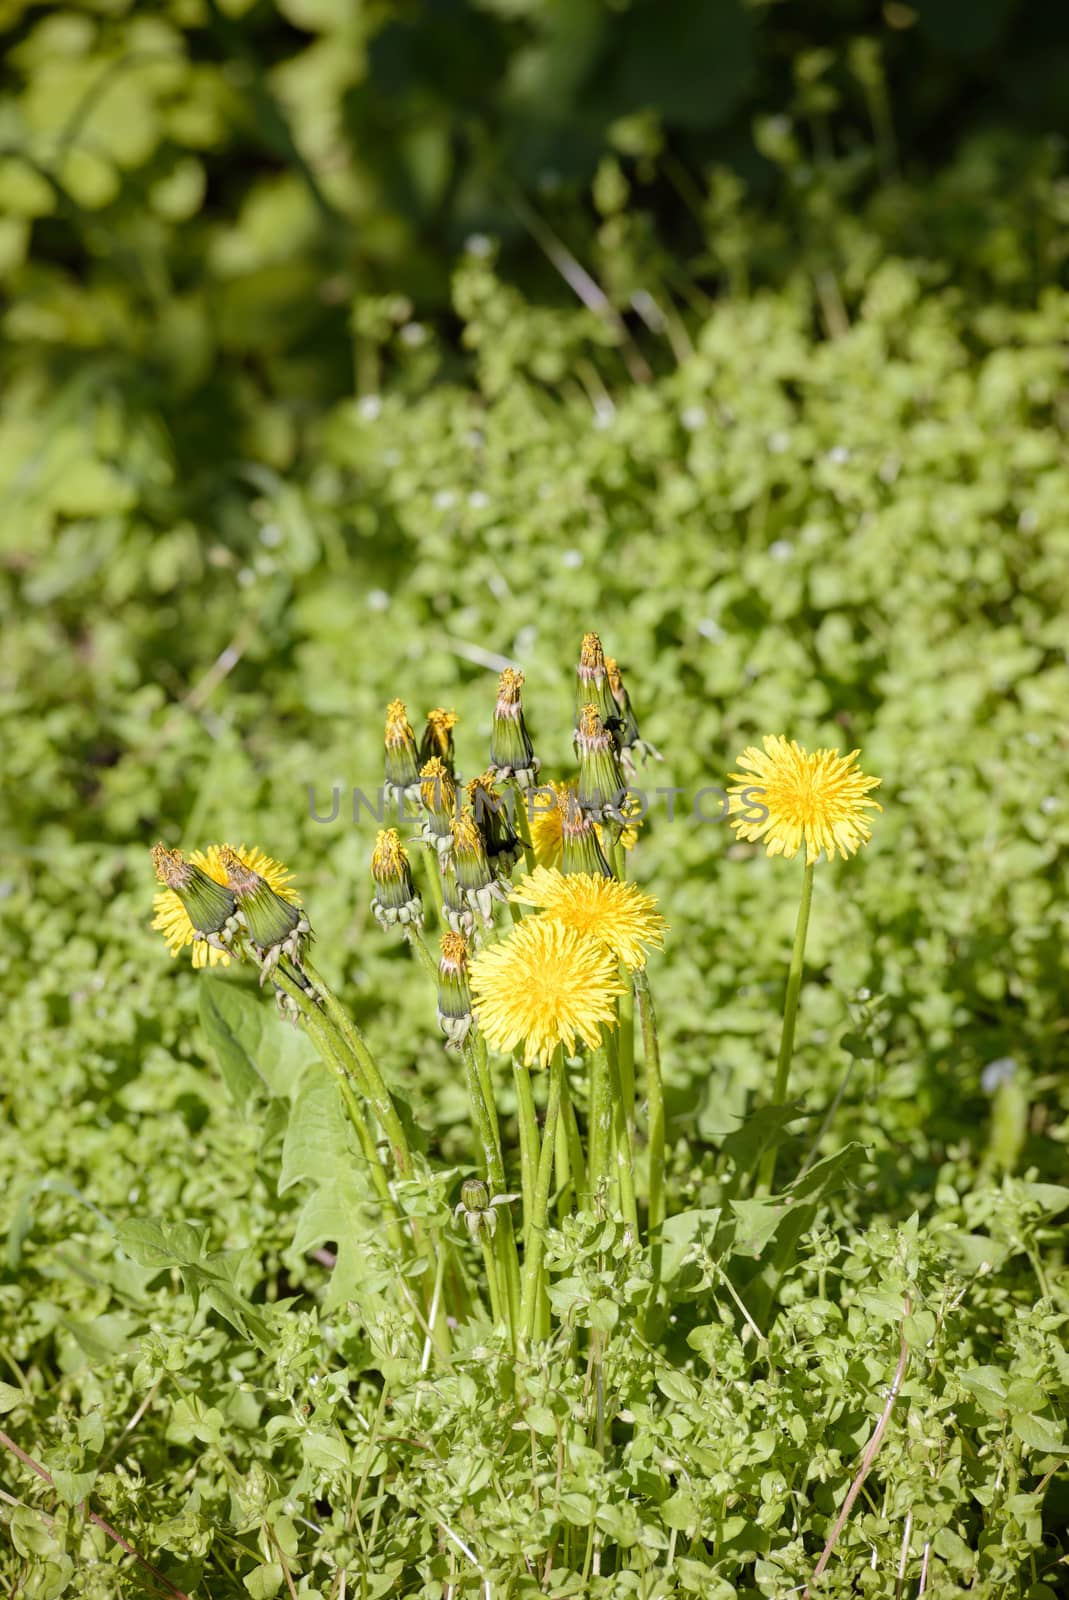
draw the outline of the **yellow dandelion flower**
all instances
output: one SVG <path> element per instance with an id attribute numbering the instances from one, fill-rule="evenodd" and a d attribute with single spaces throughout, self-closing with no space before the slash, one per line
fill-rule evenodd
<path id="1" fill-rule="evenodd" d="M 188 945 L 192 944 L 192 966 L 197 970 L 218 964 L 227 965 L 231 958 L 226 951 L 209 944 L 207 940 L 197 937 L 188 913 L 174 888 L 163 888 L 153 899 L 154 918 L 150 926 L 162 934 L 173 958 Z M 211 844 L 204 851 L 196 850 L 190 853 L 189 861 L 222 887 L 228 883 L 228 873 L 224 863 L 224 852 L 232 850 L 242 863 L 265 879 L 280 897 L 296 905 L 300 900 L 290 883 L 293 875 L 290 870 L 257 847 L 233 846 Z"/>
<path id="2" fill-rule="evenodd" d="M 548 794 L 540 792 L 530 808 L 529 824 L 532 844 L 538 864 L 547 867 L 559 866 L 562 853 L 562 826 L 570 808 L 575 805 L 576 781 L 557 782 L 550 779 L 541 789 L 552 791 L 552 805 Z M 622 808 L 625 815 L 631 812 L 636 819 L 628 823 L 619 839 L 625 850 L 631 851 L 636 844 L 642 819 L 637 813 L 640 809 L 638 801 L 625 799 Z M 594 824 L 599 841 L 603 849 L 614 840 L 617 829 Z"/>
<path id="3" fill-rule="evenodd" d="M 518 923 L 507 938 L 479 952 L 470 963 L 469 975 L 475 1013 L 483 1036 L 494 1049 L 508 1054 L 522 1046 L 525 1064 L 546 1067 L 559 1044 L 573 1053 L 578 1038 L 594 1049 L 600 1042 L 602 1025 L 616 1025 L 615 1000 L 623 991 L 616 964 L 608 950 L 595 939 L 553 919 L 536 917 Z"/>
<path id="4" fill-rule="evenodd" d="M 845 860 L 871 838 L 866 810 L 883 810 L 867 793 L 882 781 L 868 776 L 855 767 L 858 749 L 845 756 L 826 747 L 810 752 L 782 736 L 764 736 L 764 752 L 751 746 L 737 759 L 741 772 L 731 774 L 731 822 L 738 837 L 750 841 L 765 840 L 768 856 L 794 857 L 804 842 L 807 866 L 813 864 L 822 850 L 832 859 L 838 851 Z"/>
<path id="5" fill-rule="evenodd" d="M 568 874 L 540 867 L 520 881 L 509 898 L 537 909 L 545 916 L 596 940 L 631 971 L 646 965 L 647 948 L 662 948 L 667 924 L 656 908 L 656 900 L 632 884 L 593 874 Z"/>

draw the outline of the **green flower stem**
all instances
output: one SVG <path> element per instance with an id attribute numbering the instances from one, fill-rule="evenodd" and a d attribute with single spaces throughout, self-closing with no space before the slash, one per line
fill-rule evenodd
<path id="1" fill-rule="evenodd" d="M 352 1088 L 340 1041 L 327 1024 L 326 1019 L 309 999 L 305 991 L 282 970 L 277 967 L 272 980 L 298 1003 L 307 1030 L 325 1064 L 337 1080 L 348 1115 L 368 1164 L 370 1174 L 383 1208 L 391 1246 L 400 1253 L 405 1254 L 405 1243 L 400 1224 L 400 1214 L 369 1126 Z"/>
<path id="2" fill-rule="evenodd" d="M 800 991 L 804 966 L 804 953 L 812 899 L 814 865 L 807 862 L 804 872 L 802 892 L 796 923 L 794 941 L 786 991 L 783 1024 L 773 1092 L 772 1105 L 779 1106 L 786 1102 Z M 773 1146 L 766 1151 L 759 1165 L 755 1193 L 771 1192 L 774 1180 L 777 1149 Z"/>
<path id="3" fill-rule="evenodd" d="M 588 1132 L 589 1185 L 592 1199 L 596 1198 L 603 1185 L 612 1185 L 611 1148 L 613 1120 L 612 1092 L 608 1060 L 608 1047 L 603 1029 L 602 1041 L 590 1056 L 589 1124 Z"/>
<path id="4" fill-rule="evenodd" d="M 429 844 L 425 846 L 424 860 L 426 869 L 426 874 L 430 887 L 430 895 L 436 911 L 438 922 L 441 927 L 446 927 L 443 905 L 443 891 L 436 847 Z"/>
<path id="5" fill-rule="evenodd" d="M 486 1227 L 480 1227 L 480 1236 L 491 1304 L 491 1312 L 495 1325 L 504 1325 L 511 1328 L 511 1320 L 507 1306 L 502 1303 L 501 1290 L 494 1250 L 494 1242 L 489 1235 Z"/>
<path id="6" fill-rule="evenodd" d="M 517 1097 L 518 1119 L 521 1165 L 521 1181 L 523 1212 L 523 1236 L 525 1249 L 529 1247 L 530 1227 L 537 1170 L 539 1162 L 539 1138 L 537 1120 L 529 1070 L 516 1056 L 513 1061 L 514 1084 Z"/>
<path id="7" fill-rule="evenodd" d="M 523 1343 L 529 1343 L 534 1336 L 541 1296 L 549 1291 L 542 1272 L 548 1205 L 554 1166 L 556 1125 L 559 1111 L 564 1070 L 563 1050 L 559 1046 L 554 1054 L 549 1071 L 549 1087 L 544 1129 L 534 1191 L 531 1219 L 524 1262 L 521 1325 Z"/>
<path id="8" fill-rule="evenodd" d="M 306 959 L 303 964 L 305 975 L 315 985 L 324 1004 L 327 1017 L 323 1018 L 297 984 L 293 986 L 294 996 L 306 1014 L 311 1011 L 327 1033 L 337 1037 L 354 1068 L 358 1087 L 370 1104 L 390 1144 L 397 1169 L 401 1178 L 411 1178 L 413 1170 L 411 1150 L 388 1088 L 366 1043 L 347 1012 L 314 967 Z M 442 1247 L 437 1231 L 432 1229 L 428 1238 L 421 1223 L 413 1218 L 412 1229 L 416 1253 L 433 1264 Z M 452 1347 L 446 1316 L 439 1316 L 434 1320 L 433 1339 L 439 1354 L 448 1357 Z M 339 1050 L 339 1062 L 348 1082 L 349 1075 L 343 1054 Z"/>
<path id="9" fill-rule="evenodd" d="M 498 1150 L 503 1153 L 503 1147 L 501 1143 L 500 1128 L 492 1077 L 489 1068 L 486 1040 L 477 1027 L 474 1031 L 474 1044 L 479 1082 L 490 1117 Z"/>
<path id="10" fill-rule="evenodd" d="M 665 1107 L 656 1016 L 646 970 L 641 968 L 633 973 L 633 982 L 642 1026 L 648 1123 L 648 1231 L 651 1241 L 652 1293 L 655 1297 L 660 1277 L 663 1245 L 659 1233 L 665 1219 L 664 1169 L 665 1165 Z"/>
<path id="11" fill-rule="evenodd" d="M 585 1159 L 574 1106 L 571 1096 L 566 1074 L 562 1083 L 560 1119 L 565 1131 L 568 1155 L 568 1166 L 572 1184 L 573 1202 L 577 1207 L 588 1202 L 589 1186 Z"/>
<path id="12" fill-rule="evenodd" d="M 431 953 L 420 931 L 410 924 L 405 930 L 405 937 L 416 953 L 419 960 L 425 971 L 432 979 L 437 989 L 438 977 L 438 965 Z"/>
<path id="13" fill-rule="evenodd" d="M 412 1175 L 412 1155 L 400 1118 L 382 1074 L 362 1035 L 343 1006 L 315 968 L 305 959 L 303 965 L 305 973 L 320 992 L 329 1018 L 343 1038 L 357 1064 L 359 1086 L 370 1104 L 391 1146 L 399 1173 L 406 1178 Z"/>
<path id="14" fill-rule="evenodd" d="M 568 1192 L 570 1180 L 570 1165 L 567 1139 L 566 1122 L 563 1112 L 563 1104 L 564 1092 L 562 1088 L 562 1107 L 558 1115 L 555 1140 L 555 1172 L 554 1181 L 557 1198 L 556 1206 L 558 1223 L 562 1221 L 567 1212 L 570 1202 L 570 1197 Z"/>
<path id="15" fill-rule="evenodd" d="M 517 804 L 514 809 L 516 833 L 523 847 L 526 868 L 529 873 L 533 872 L 537 864 L 528 822 L 526 793 L 512 779 L 512 785 L 517 798 Z"/>
<path id="16" fill-rule="evenodd" d="M 618 1032 L 618 1058 L 621 1100 L 629 1125 L 633 1127 L 635 1116 L 634 1022 L 634 997 L 630 979 L 630 972 L 625 968 L 621 968 L 620 976 L 625 985 L 625 992 L 618 1000 L 619 1027 Z"/>
<path id="17" fill-rule="evenodd" d="M 620 1076 L 618 1041 L 611 1033 L 607 1041 L 607 1059 L 613 1118 L 612 1141 L 616 1181 L 619 1187 L 621 1210 L 632 1229 L 636 1245 L 639 1239 L 638 1218 L 635 1191 L 633 1159 L 632 1119 L 633 1090 L 631 1103 L 624 1099 Z"/>
<path id="18" fill-rule="evenodd" d="M 479 1070 L 479 1053 L 477 1043 L 469 1036 L 463 1050 L 468 1092 L 485 1172 L 492 1197 L 508 1192 L 500 1142 L 484 1093 Z M 503 1271 L 506 1299 L 502 1302 L 499 1294 L 499 1304 L 514 1347 L 519 1317 L 519 1266 L 512 1220 L 508 1207 L 498 1207 L 494 1246 Z M 485 1044 L 482 1053 L 485 1061 Z"/>

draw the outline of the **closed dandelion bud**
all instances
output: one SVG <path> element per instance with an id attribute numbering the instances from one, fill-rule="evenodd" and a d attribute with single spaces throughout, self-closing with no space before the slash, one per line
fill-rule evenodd
<path id="1" fill-rule="evenodd" d="M 456 789 L 451 772 L 440 757 L 433 757 L 425 763 L 420 772 L 420 797 L 422 809 L 421 832 L 424 839 L 435 847 L 440 857 L 446 856 L 452 849 L 454 824 L 456 819 L 457 800 Z"/>
<path id="2" fill-rule="evenodd" d="M 467 973 L 468 951 L 467 941 L 463 934 L 448 931 L 441 938 L 441 954 L 438 970 L 438 990 L 437 1013 L 439 1025 L 446 1037 L 446 1049 L 457 1050 L 461 1048 L 472 1025 L 471 997 Z"/>
<path id="3" fill-rule="evenodd" d="M 585 874 L 612 877 L 613 873 L 602 850 L 597 825 L 581 809 L 574 793 L 567 789 L 558 800 L 561 810 L 560 824 L 561 844 L 561 869 L 564 874 Z"/>
<path id="4" fill-rule="evenodd" d="M 220 861 L 227 874 L 227 884 L 235 899 L 238 916 L 247 931 L 249 941 L 261 961 L 261 984 L 284 954 L 299 968 L 303 951 L 311 932 L 310 925 L 302 908 L 279 895 L 265 878 L 246 864 L 232 848 L 225 846 L 220 849 Z"/>
<path id="5" fill-rule="evenodd" d="M 440 760 L 451 776 L 455 779 L 455 759 L 453 730 L 459 720 L 455 711 L 436 708 L 427 713 L 426 723 L 419 747 L 419 761 L 422 767 L 435 758 Z"/>
<path id="6" fill-rule="evenodd" d="M 494 900 L 502 901 L 507 898 L 490 865 L 482 833 L 471 816 L 466 814 L 458 819 L 454 829 L 454 862 L 457 884 L 462 898 L 472 910 L 477 910 L 485 925 L 489 925 L 492 919 Z"/>
<path id="7" fill-rule="evenodd" d="M 492 1236 L 496 1230 L 498 1209 L 519 1198 L 517 1194 L 499 1194 L 491 1198 L 488 1186 L 482 1179 L 472 1177 L 464 1180 L 461 1186 L 461 1197 L 454 1211 L 454 1217 L 458 1220 L 462 1219 L 471 1237 L 476 1238 L 481 1227 L 486 1227 Z"/>
<path id="8" fill-rule="evenodd" d="M 462 1183 L 460 1200 L 453 1215 L 458 1219 L 462 1219 L 467 1230 L 472 1238 L 477 1237 L 480 1228 L 485 1224 L 489 1225 L 492 1233 L 496 1218 L 490 1208 L 489 1190 L 485 1182 L 476 1178 L 468 1178 Z"/>
<path id="9" fill-rule="evenodd" d="M 378 831 L 371 863 L 371 871 L 375 886 L 375 893 L 371 903 L 372 911 L 383 930 L 395 925 L 422 927 L 423 913 L 422 901 L 413 881 L 409 860 L 396 829 Z"/>
<path id="10" fill-rule="evenodd" d="M 414 732 L 408 719 L 404 702 L 398 699 L 388 704 L 385 731 L 385 791 L 387 799 L 401 803 L 408 799 L 417 799 L 419 792 L 419 762 Z"/>
<path id="11" fill-rule="evenodd" d="M 172 913 L 171 922 L 181 922 L 181 937 L 158 918 L 154 926 L 161 926 L 173 952 L 192 939 L 195 952 L 206 944 L 217 950 L 230 951 L 236 934 L 241 931 L 236 915 L 237 907 L 234 895 L 226 886 L 214 880 L 198 866 L 184 859 L 181 851 L 169 849 L 159 842 L 152 850 L 152 860 L 158 881 L 171 891 L 179 903 Z"/>
<path id="12" fill-rule="evenodd" d="M 475 922 L 474 915 L 460 889 L 452 861 L 441 860 L 441 880 L 443 907 L 443 916 L 451 931 L 470 937 L 474 930 Z"/>
<path id="13" fill-rule="evenodd" d="M 617 716 L 617 709 L 609 688 L 607 666 L 600 638 L 596 632 L 589 632 L 583 638 L 577 672 L 576 718 L 578 723 L 586 706 L 591 703 L 596 707 L 603 722 L 609 722 Z"/>
<path id="14" fill-rule="evenodd" d="M 606 728 L 595 704 L 589 703 L 583 707 L 575 737 L 575 744 L 579 767 L 576 795 L 580 810 L 597 822 L 609 818 L 622 824 L 627 820 L 621 808 L 627 791 L 612 733 Z"/>
<path id="15" fill-rule="evenodd" d="M 501 876 L 508 877 L 512 869 L 523 853 L 523 846 L 512 824 L 511 812 L 505 797 L 495 788 L 492 773 L 488 771 L 468 784 L 467 793 L 473 817 L 483 836 L 488 859 L 492 868 Z"/>
<path id="16" fill-rule="evenodd" d="M 540 763 L 533 753 L 533 747 L 525 725 L 521 694 L 524 677 L 523 673 L 507 667 L 501 674 L 491 733 L 489 772 L 495 781 L 513 780 L 520 789 L 527 789 L 536 781 Z"/>

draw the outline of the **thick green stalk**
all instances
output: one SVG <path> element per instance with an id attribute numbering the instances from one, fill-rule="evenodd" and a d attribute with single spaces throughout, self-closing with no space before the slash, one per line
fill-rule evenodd
<path id="1" fill-rule="evenodd" d="M 566 1074 L 562 1084 L 561 1097 L 560 1120 L 564 1128 L 567 1145 L 569 1170 L 573 1194 L 573 1203 L 577 1208 L 589 1202 L 589 1187 L 586 1164 L 574 1106 L 571 1096 Z"/>
<path id="2" fill-rule="evenodd" d="M 778 1106 L 786 1103 L 800 991 L 804 967 L 804 955 L 812 898 L 814 865 L 807 862 L 804 871 L 802 894 L 797 916 L 792 954 L 785 999 L 783 1024 L 773 1092 L 772 1104 Z M 773 1144 L 765 1153 L 759 1166 L 755 1193 L 771 1192 L 774 1180 L 777 1150 Z"/>
<path id="3" fill-rule="evenodd" d="M 555 1144 L 555 1186 L 558 1223 L 562 1221 L 570 1202 L 569 1189 L 570 1167 L 565 1117 L 559 1112 L 557 1122 Z"/>
<path id="4" fill-rule="evenodd" d="M 612 1102 L 612 1147 L 614 1159 L 615 1180 L 619 1188 L 621 1210 L 632 1229 L 636 1245 L 639 1239 L 638 1218 L 634 1179 L 631 1107 L 624 1098 L 621 1086 L 617 1040 L 610 1033 L 607 1039 L 607 1057 L 610 1091 Z"/>
<path id="5" fill-rule="evenodd" d="M 439 925 L 444 928 L 446 925 L 443 908 L 443 892 L 437 850 L 434 845 L 426 845 L 424 857 L 426 869 L 426 875 L 430 885 L 431 893 L 431 898 L 434 904 Z"/>
<path id="6" fill-rule="evenodd" d="M 511 1317 L 507 1302 L 503 1303 L 494 1249 L 494 1244 L 485 1227 L 480 1227 L 481 1242 L 491 1304 L 491 1312 L 495 1325 L 503 1324 L 507 1327 L 511 1327 Z"/>
<path id="7" fill-rule="evenodd" d="M 646 971 L 640 968 L 632 976 L 640 1014 L 643 1038 L 648 1127 L 648 1231 L 651 1241 L 651 1259 L 654 1296 L 659 1282 L 663 1248 L 660 1231 L 665 1219 L 664 1171 L 665 1163 L 665 1107 L 656 1016 Z"/>
<path id="8" fill-rule="evenodd" d="M 523 1213 L 523 1237 L 526 1248 L 529 1242 L 530 1222 L 539 1156 L 539 1138 L 537 1120 L 529 1071 L 518 1056 L 513 1059 L 514 1085 L 516 1089 L 521 1166 L 521 1181 Z"/>
<path id="9" fill-rule="evenodd" d="M 559 1046 L 554 1054 L 549 1071 L 549 1089 L 544 1128 L 533 1199 L 532 1213 L 524 1260 L 521 1323 L 523 1341 L 528 1344 L 534 1335 L 539 1312 L 540 1297 L 549 1291 L 542 1272 L 548 1205 L 554 1167 L 556 1126 L 560 1103 L 564 1069 L 563 1049 Z"/>
<path id="10" fill-rule="evenodd" d="M 513 787 L 518 800 L 514 810 L 516 832 L 523 847 L 526 868 L 529 873 L 534 871 L 537 864 L 528 821 L 526 792 L 513 782 Z"/>
<path id="11" fill-rule="evenodd" d="M 622 1101 L 629 1125 L 633 1126 L 635 1119 L 634 1021 L 634 997 L 630 980 L 630 973 L 622 967 L 620 976 L 625 984 L 625 992 L 619 999 L 618 1061 Z"/>
<path id="12" fill-rule="evenodd" d="M 481 1032 L 475 1031 L 475 1041 L 476 1063 L 480 1085 L 490 1116 L 498 1149 L 502 1150 L 499 1121 L 492 1078 L 489 1067 L 486 1042 Z"/>
<path id="13" fill-rule="evenodd" d="M 305 973 L 320 992 L 330 1019 L 342 1036 L 356 1062 L 359 1087 L 370 1104 L 391 1146 L 399 1172 L 404 1178 L 412 1175 L 412 1155 L 402 1124 L 385 1081 L 361 1033 L 346 1010 L 315 968 L 305 958 L 303 965 Z"/>
<path id="14" fill-rule="evenodd" d="M 507 1193 L 505 1172 L 501 1148 L 485 1098 L 478 1070 L 478 1052 L 474 1041 L 469 1036 L 463 1051 L 468 1092 L 483 1166 L 492 1197 Z M 505 1296 L 499 1303 L 514 1346 L 519 1315 L 519 1266 L 511 1214 L 505 1205 L 498 1208 L 494 1247 L 503 1271 Z"/>
<path id="15" fill-rule="evenodd" d="M 590 1073 L 588 1143 L 589 1183 L 592 1198 L 596 1198 L 600 1190 L 607 1187 L 610 1201 L 613 1184 L 611 1149 L 613 1118 L 613 1101 L 608 1060 L 608 1044 L 603 1030 L 601 1043 L 590 1055 Z"/>

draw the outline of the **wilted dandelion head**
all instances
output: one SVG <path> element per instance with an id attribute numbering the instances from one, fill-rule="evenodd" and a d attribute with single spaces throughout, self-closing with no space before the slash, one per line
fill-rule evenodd
<path id="1" fill-rule="evenodd" d="M 173 957 L 186 946 L 192 944 L 192 966 L 197 969 L 218 964 L 228 964 L 231 955 L 200 937 L 179 891 L 187 890 L 196 869 L 224 890 L 229 882 L 226 860 L 232 857 L 241 865 L 262 877 L 280 897 L 292 904 L 298 903 L 298 896 L 290 884 L 293 875 L 290 870 L 257 847 L 213 845 L 191 852 L 187 863 L 179 851 L 169 850 L 161 844 L 155 847 L 152 854 L 157 877 L 166 887 L 154 896 L 152 928 L 162 933 Z"/>
<path id="2" fill-rule="evenodd" d="M 520 881 L 509 898 L 538 910 L 545 916 L 596 940 L 630 970 L 645 967 L 648 948 L 662 948 L 667 924 L 656 908 L 656 900 L 631 884 L 597 874 L 568 874 L 540 867 Z"/>
<path id="3" fill-rule="evenodd" d="M 526 918 L 502 941 L 478 953 L 470 964 L 470 976 L 473 1002 L 480 1029 L 490 1046 L 507 1054 L 522 1047 L 524 1064 L 546 1066 L 559 1045 L 572 1052 L 578 1038 L 594 1049 L 600 1041 L 602 1026 L 616 1024 L 615 1000 L 623 991 L 615 960 L 606 947 L 590 936 L 549 917 Z"/>
<path id="4" fill-rule="evenodd" d="M 731 822 L 739 839 L 765 842 L 769 856 L 793 857 L 804 844 L 807 864 L 812 864 L 822 850 L 831 858 L 838 852 L 845 860 L 872 837 L 866 812 L 883 809 L 867 796 L 882 780 L 866 775 L 855 766 L 859 750 L 845 756 L 825 747 L 812 752 L 782 736 L 764 736 L 764 752 L 751 745 L 737 760 L 742 772 L 731 774 Z M 768 814 L 760 818 L 754 815 L 762 806 Z"/>

